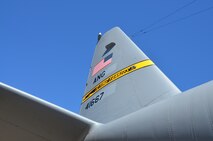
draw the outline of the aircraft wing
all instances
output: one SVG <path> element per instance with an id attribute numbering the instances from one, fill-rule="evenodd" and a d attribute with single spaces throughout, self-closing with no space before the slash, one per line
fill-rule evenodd
<path id="1" fill-rule="evenodd" d="M 22 141 L 26 140 L 35 141 L 70 141 L 74 140 L 75 141 L 82 140 L 87 133 L 94 125 L 99 124 L 95 122 L 76 114 L 71 112 L 52 104 L 21 91 L 13 88 L 2 83 L 0 83 L 0 140 L 9 141 Z"/>

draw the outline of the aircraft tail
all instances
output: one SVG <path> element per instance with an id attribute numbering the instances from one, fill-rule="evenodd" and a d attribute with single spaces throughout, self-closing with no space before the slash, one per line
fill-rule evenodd
<path id="1" fill-rule="evenodd" d="M 116 119 L 138 110 L 151 104 L 174 95 L 181 92 L 158 68 L 131 40 L 119 27 L 115 27 L 100 37 L 96 47 L 90 70 L 84 95 L 82 99 L 82 103 L 81 107 L 80 114 L 86 117 L 98 122 L 105 123 Z"/>

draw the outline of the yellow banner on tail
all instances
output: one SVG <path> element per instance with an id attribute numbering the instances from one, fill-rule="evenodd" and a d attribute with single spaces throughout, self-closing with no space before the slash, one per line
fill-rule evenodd
<path id="1" fill-rule="evenodd" d="M 101 89 L 103 88 L 112 82 L 130 73 L 142 68 L 150 66 L 154 64 L 151 60 L 143 60 L 143 61 L 133 64 L 113 74 L 112 75 L 105 79 L 97 85 L 86 94 L 83 96 L 82 103 L 83 103 L 87 100 L 97 92 Z"/>

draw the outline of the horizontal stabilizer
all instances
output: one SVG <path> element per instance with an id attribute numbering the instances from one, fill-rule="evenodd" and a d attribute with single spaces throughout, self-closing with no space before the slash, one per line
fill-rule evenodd
<path id="1" fill-rule="evenodd" d="M 88 119 L 52 104 L 21 91 L 13 88 L 2 83 L 0 83 L 0 140 L 3 141 L 76 141 L 81 140 L 85 137 L 87 133 L 92 127 L 98 123 L 92 121 Z"/>

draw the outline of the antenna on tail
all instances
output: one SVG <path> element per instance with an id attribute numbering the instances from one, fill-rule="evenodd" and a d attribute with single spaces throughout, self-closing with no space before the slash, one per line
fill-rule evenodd
<path id="1" fill-rule="evenodd" d="M 101 31 L 98 35 L 98 42 L 100 40 L 102 36 Z"/>

